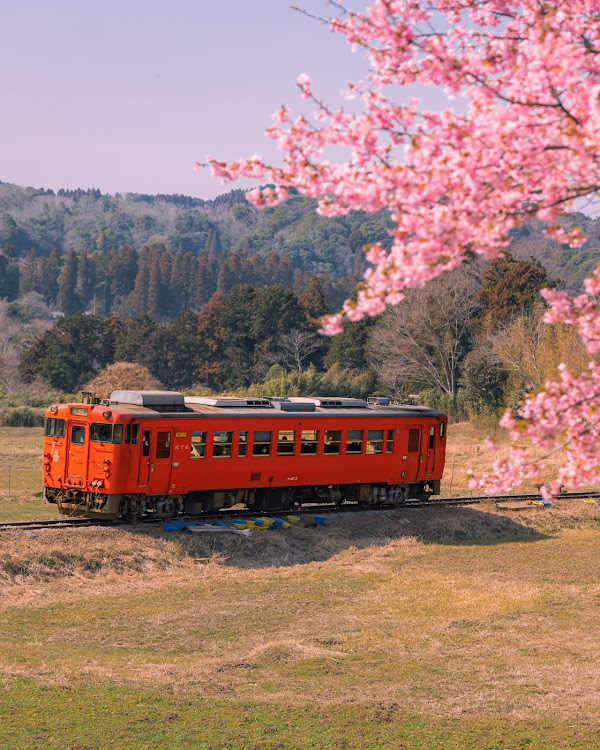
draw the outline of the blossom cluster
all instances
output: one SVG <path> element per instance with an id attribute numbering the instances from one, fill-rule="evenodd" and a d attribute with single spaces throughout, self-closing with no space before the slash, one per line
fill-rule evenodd
<path id="1" fill-rule="evenodd" d="M 273 205 L 285 198 L 287 187 L 318 200 L 318 212 L 325 216 L 342 215 L 353 209 L 375 212 L 386 208 L 393 220 L 389 246 L 375 245 L 367 249 L 370 266 L 355 300 L 346 302 L 343 312 L 330 317 L 322 327 L 329 335 L 341 330 L 344 316 L 351 320 L 381 313 L 387 304 L 399 303 L 406 288 L 419 288 L 433 278 L 460 265 L 468 252 L 495 259 L 510 244 L 510 231 L 534 215 L 548 223 L 548 232 L 563 243 L 582 244 L 581 231 L 564 232 L 555 221 L 578 198 L 595 195 L 600 185 L 600 6 L 597 0 L 520 0 L 373 0 L 365 11 L 355 12 L 336 2 L 339 13 L 328 23 L 366 56 L 370 68 L 365 80 L 347 85 L 346 98 L 360 101 L 359 110 L 330 109 L 314 95 L 312 81 L 304 74 L 297 79 L 301 97 L 316 104 L 312 118 L 281 107 L 267 133 L 283 153 L 281 166 L 269 165 L 257 156 L 227 164 L 208 157 L 213 173 L 227 181 L 247 176 L 279 186 L 251 191 L 247 198 L 256 205 Z M 600 462 L 593 458 L 593 443 L 597 439 L 596 394 L 600 392 L 600 371 L 595 363 L 579 378 L 563 366 L 558 383 L 548 383 L 545 392 L 527 397 L 518 415 L 509 415 L 502 420 L 513 436 L 528 437 L 547 452 L 567 443 L 567 460 L 557 482 L 574 485 L 600 476 Z M 545 291 L 550 308 L 547 319 L 577 326 L 591 355 L 600 350 L 600 318 L 592 295 L 600 289 L 597 275 L 588 282 L 586 294 L 569 301 L 561 292 Z M 499 489 L 528 477 L 540 481 L 543 461 L 533 461 L 516 448 L 508 461 L 495 467 L 495 478 L 486 479 L 488 488 Z M 416 99 L 403 96 L 405 88 L 414 93 L 414 84 L 438 87 L 449 100 L 460 98 L 460 105 L 430 112 Z M 328 158 L 339 148 L 340 160 Z"/>

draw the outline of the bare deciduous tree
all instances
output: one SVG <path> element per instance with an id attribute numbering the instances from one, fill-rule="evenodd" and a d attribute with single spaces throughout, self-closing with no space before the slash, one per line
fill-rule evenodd
<path id="1" fill-rule="evenodd" d="M 296 328 L 281 336 L 278 341 L 275 349 L 270 351 L 265 354 L 265 361 L 270 365 L 278 364 L 282 366 L 287 370 L 302 372 L 309 361 L 310 356 L 321 349 L 323 345 L 316 334 Z"/>
<path id="2" fill-rule="evenodd" d="M 424 384 L 449 394 L 456 393 L 461 363 L 468 350 L 470 342 L 470 326 L 478 305 L 477 299 L 478 283 L 472 270 L 466 267 L 445 275 L 429 283 L 425 289 L 410 291 L 403 302 L 387 310 L 372 332 L 369 343 L 369 354 L 371 362 L 381 382 L 396 395 L 403 395 L 408 388 Z"/>
<path id="3" fill-rule="evenodd" d="M 11 304 L 0 302 L 0 389 L 6 392 L 11 392 L 23 387 L 17 368 L 27 342 L 37 335 L 41 334 L 52 325 L 50 311 L 39 294 L 31 292 Z"/>

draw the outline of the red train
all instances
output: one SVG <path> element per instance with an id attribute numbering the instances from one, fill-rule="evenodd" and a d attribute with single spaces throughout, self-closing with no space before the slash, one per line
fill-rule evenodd
<path id="1" fill-rule="evenodd" d="M 195 514 L 243 504 L 258 511 L 286 510 L 307 502 L 358 502 L 365 507 L 439 494 L 445 456 L 447 418 L 444 413 L 420 406 L 389 405 L 387 399 L 315 398 L 285 398 L 183 397 L 181 393 L 154 391 L 114 391 L 110 399 L 101 401 L 85 393 L 81 403 L 58 404 L 47 409 L 44 426 L 43 479 L 45 499 L 67 515 L 100 518 L 168 517 L 182 513 Z"/>

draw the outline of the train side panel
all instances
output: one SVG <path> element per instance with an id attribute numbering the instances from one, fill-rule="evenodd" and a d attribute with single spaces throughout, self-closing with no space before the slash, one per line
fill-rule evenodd
<path id="1" fill-rule="evenodd" d="M 252 410 L 212 409 L 173 414 L 118 404 L 84 406 L 65 404 L 53 407 L 46 414 L 44 445 L 43 476 L 46 501 L 57 504 L 62 512 L 80 515 L 115 517 L 123 512 L 138 515 L 150 512 L 161 515 L 229 506 L 235 503 L 302 503 L 312 499 L 357 500 L 369 503 L 439 493 L 445 458 L 446 416 L 433 410 L 367 409 L 338 412 L 334 409 L 317 413 L 284 413 L 271 409 Z"/>

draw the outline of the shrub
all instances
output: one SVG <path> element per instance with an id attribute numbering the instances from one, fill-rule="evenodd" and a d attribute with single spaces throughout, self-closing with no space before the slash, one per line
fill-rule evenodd
<path id="1" fill-rule="evenodd" d="M 1 422 L 3 426 L 10 427 L 32 427 L 41 426 L 43 423 L 43 414 L 36 412 L 28 407 L 19 407 L 11 410 L 3 412 L 1 416 Z"/>

